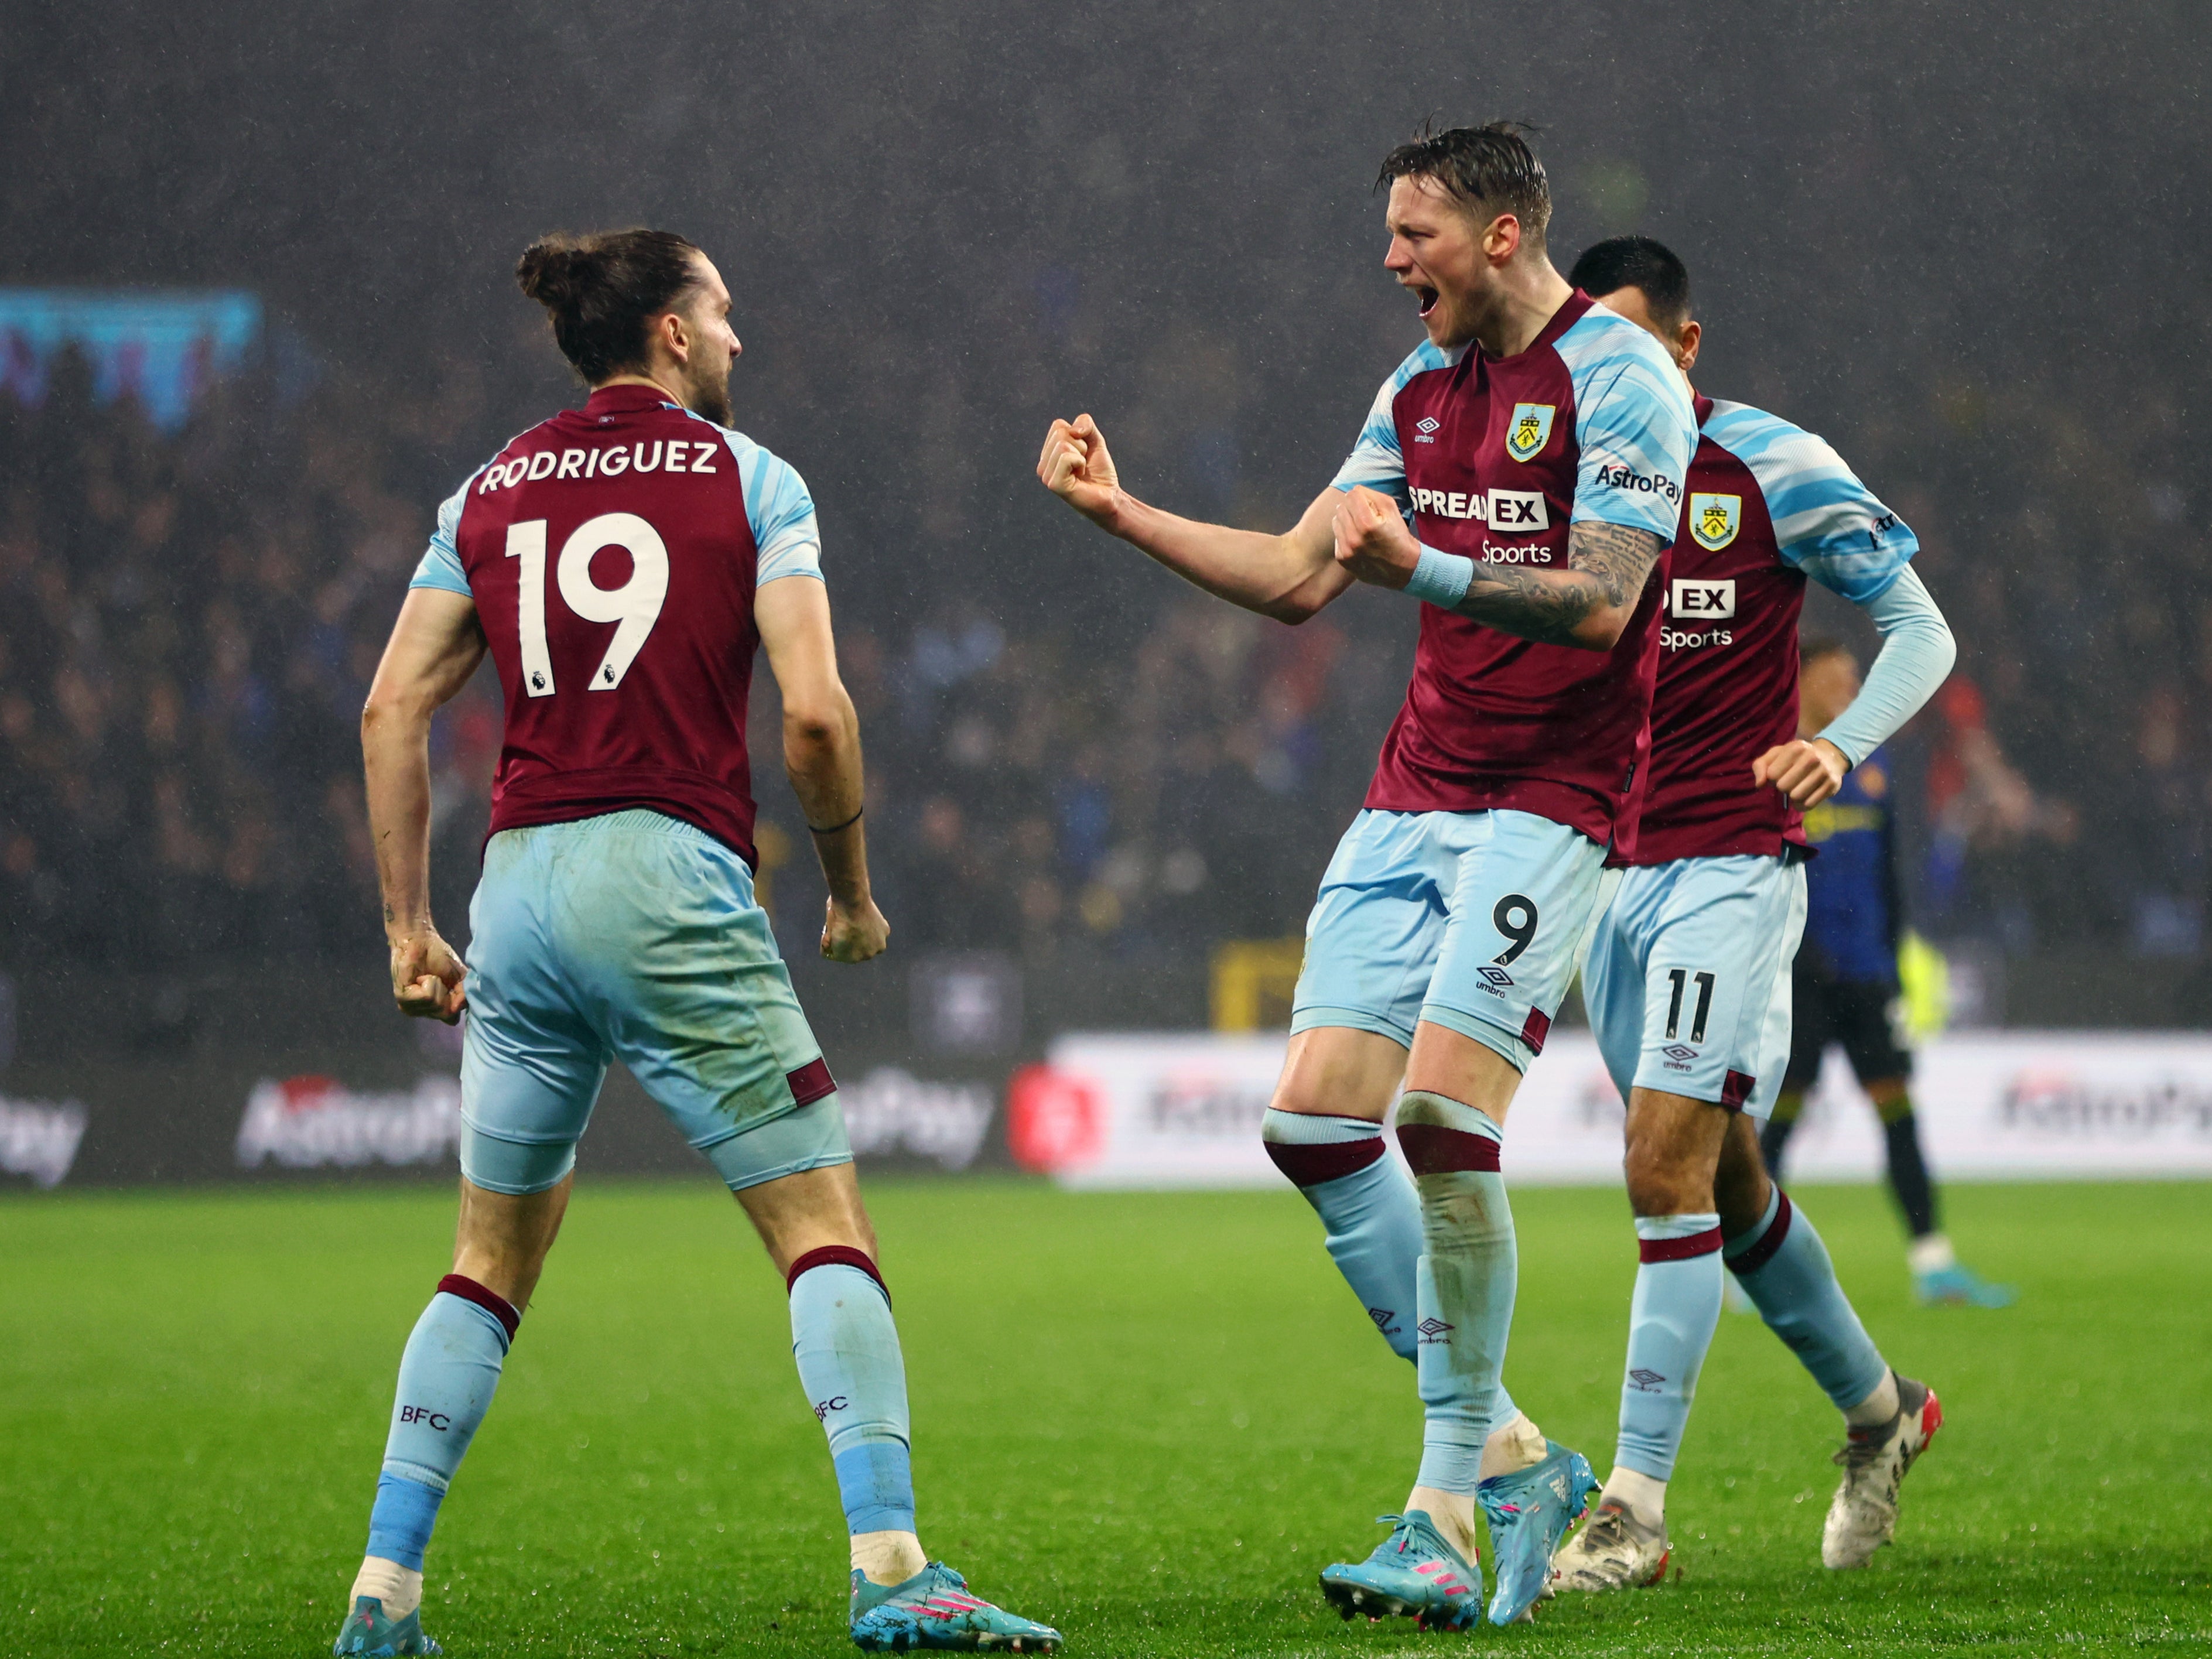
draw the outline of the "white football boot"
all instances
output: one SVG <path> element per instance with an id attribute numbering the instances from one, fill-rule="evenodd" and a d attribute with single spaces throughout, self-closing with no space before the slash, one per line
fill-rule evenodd
<path id="1" fill-rule="evenodd" d="M 1943 1421 L 1940 1403 L 1932 1389 L 1900 1375 L 1896 1378 L 1900 1409 L 1888 1423 L 1850 1431 L 1846 1443 L 1832 1459 L 1846 1471 L 1828 1511 L 1822 1538 L 1822 1560 L 1830 1570 L 1863 1567 L 1879 1548 L 1892 1542 L 1898 1516 L 1898 1496 L 1903 1477 L 1929 1444 Z"/>
<path id="2" fill-rule="evenodd" d="M 1662 1577 L 1671 1552 L 1662 1522 L 1658 1527 L 1645 1526 L 1620 1501 L 1601 1498 L 1583 1527 L 1562 1545 L 1553 1557 L 1551 1593 L 1565 1590 L 1596 1592 L 1653 1585 Z"/>

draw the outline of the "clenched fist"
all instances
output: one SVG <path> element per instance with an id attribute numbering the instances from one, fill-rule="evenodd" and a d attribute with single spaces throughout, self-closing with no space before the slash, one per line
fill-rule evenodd
<path id="1" fill-rule="evenodd" d="M 1800 810 L 1810 808 L 1832 797 L 1838 790 L 1850 765 L 1840 750 L 1827 739 L 1817 738 L 1810 740 L 1799 739 L 1770 749 L 1753 763 L 1754 783 L 1773 786 Z"/>
<path id="2" fill-rule="evenodd" d="M 1359 580 L 1394 590 L 1403 590 L 1411 580 L 1420 558 L 1420 548 L 1393 498 L 1358 485 L 1346 494 L 1336 510 L 1333 522 L 1335 562 Z"/>
<path id="3" fill-rule="evenodd" d="M 435 1018 L 451 1025 L 457 1023 L 465 1006 L 465 964 L 433 927 L 389 937 L 391 980 L 396 1004 L 400 1012 L 410 1017 Z"/>
<path id="4" fill-rule="evenodd" d="M 1111 530 L 1120 501 L 1119 477 L 1101 431 L 1087 412 L 1072 422 L 1055 419 L 1048 434 L 1037 467 L 1038 478 L 1057 495 L 1101 527 Z"/>

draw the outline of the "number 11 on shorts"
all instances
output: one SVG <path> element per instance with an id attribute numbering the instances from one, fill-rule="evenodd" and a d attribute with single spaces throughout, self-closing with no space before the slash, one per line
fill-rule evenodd
<path id="1" fill-rule="evenodd" d="M 1693 974 L 1680 967 L 1667 971 L 1671 988 L 1665 1036 L 1668 1040 L 1677 1039 L 1686 986 L 1695 984 L 1698 993 L 1688 1042 L 1694 1044 L 1705 1042 L 1717 976 L 1710 971 L 1698 970 Z"/>

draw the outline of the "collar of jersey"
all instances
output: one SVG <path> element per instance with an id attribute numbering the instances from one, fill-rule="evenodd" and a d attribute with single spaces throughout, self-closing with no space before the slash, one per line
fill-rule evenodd
<path id="1" fill-rule="evenodd" d="M 1589 311 L 1595 303 L 1584 290 L 1574 289 L 1523 351 L 1515 356 L 1523 356 L 1552 344 Z M 1484 349 L 1481 355 L 1491 362 L 1504 362 L 1511 359 L 1495 357 Z"/>
<path id="2" fill-rule="evenodd" d="M 590 415 L 631 413 L 658 407 L 680 410 L 681 406 L 672 400 L 665 392 L 656 387 L 627 383 L 601 387 L 591 392 L 583 411 Z"/>

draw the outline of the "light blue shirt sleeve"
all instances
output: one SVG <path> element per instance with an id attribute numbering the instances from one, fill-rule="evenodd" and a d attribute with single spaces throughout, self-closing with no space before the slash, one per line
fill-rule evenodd
<path id="1" fill-rule="evenodd" d="M 1361 485 L 1393 496 L 1404 507 L 1410 504 L 1403 458 L 1395 422 L 1395 398 L 1416 374 L 1452 365 L 1462 352 L 1446 353 L 1425 340 L 1395 371 L 1378 392 L 1354 447 L 1333 481 L 1333 487 L 1344 493 Z"/>
<path id="2" fill-rule="evenodd" d="M 1947 678 L 1956 659 L 1955 641 L 1942 615 L 1916 573 L 1907 566 L 1897 570 L 1887 588 L 1863 605 L 1882 635 L 1882 643 L 1860 692 L 1844 713 L 1821 732 L 1855 767 L 1892 736 L 1925 704 Z"/>
<path id="3" fill-rule="evenodd" d="M 1864 485 L 1824 440 L 1771 414 L 1746 405 L 1717 403 L 1705 427 L 1705 434 L 1747 465 L 1759 485 L 1784 561 L 1856 605 L 1868 605 L 1896 582 L 1918 550 L 1913 532 Z"/>
<path id="4" fill-rule="evenodd" d="M 1697 442 L 1697 424 L 1687 384 L 1658 342 L 1646 331 L 1602 307 L 1595 306 L 1560 336 L 1554 347 L 1568 370 L 1574 393 L 1579 459 L 1571 523 L 1601 522 L 1652 532 L 1671 546 L 1680 530 L 1685 482 Z"/>
<path id="5" fill-rule="evenodd" d="M 806 485 L 796 469 L 743 434 L 719 428 L 736 462 L 750 525 L 757 550 L 756 588 L 784 577 L 804 576 L 824 581 L 817 512 Z"/>
<path id="6" fill-rule="evenodd" d="M 458 556 L 456 537 L 459 520 L 468 490 L 483 471 L 481 468 L 440 507 L 430 541 L 410 582 L 410 588 L 433 588 L 474 597 Z"/>

